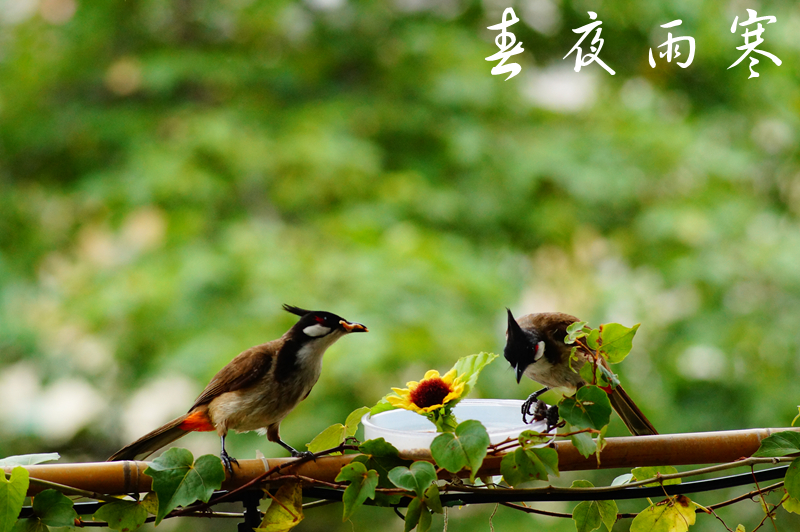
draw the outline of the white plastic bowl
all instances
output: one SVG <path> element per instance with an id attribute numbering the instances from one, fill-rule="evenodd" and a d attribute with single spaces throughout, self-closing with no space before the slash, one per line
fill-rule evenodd
<path id="1" fill-rule="evenodd" d="M 523 425 L 521 413 L 522 400 L 482 399 L 464 399 L 454 408 L 453 412 L 458 422 L 475 419 L 481 422 L 487 430 L 491 443 L 496 444 L 510 438 L 516 438 L 523 430 L 534 430 L 542 432 L 546 429 L 546 421 Z M 435 426 L 423 416 L 409 410 L 397 409 L 370 416 L 368 412 L 361 420 L 364 427 L 364 436 L 366 440 L 382 437 L 401 451 L 427 449 L 438 434 L 435 430 Z"/>

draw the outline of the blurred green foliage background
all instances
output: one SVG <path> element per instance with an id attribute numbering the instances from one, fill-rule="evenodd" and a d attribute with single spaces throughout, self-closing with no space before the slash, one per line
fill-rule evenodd
<path id="1" fill-rule="evenodd" d="M 283 424 L 282 436 L 294 446 L 430 368 L 446 371 L 460 355 L 503 349 L 506 305 L 516 313 L 563 310 L 590 322 L 642 323 L 631 357 L 618 369 L 627 389 L 662 433 L 787 426 L 796 412 L 800 346 L 800 129 L 800 6 L 790 2 L 529 0 L 523 1 L 190 0 L 156 1 L 5 0 L 0 2 L 0 455 L 59 450 L 67 461 L 99 460 L 185 409 L 214 373 L 241 350 L 281 335 L 295 320 L 280 304 L 328 310 L 369 326 L 371 334 L 344 339 L 329 351 L 321 380 L 309 398 Z M 512 4 L 522 20 L 510 29 L 524 45 L 521 74 L 510 80 L 490 75 L 495 33 L 488 30 Z M 744 38 L 730 30 L 734 17 L 747 18 L 746 7 L 778 19 L 765 27 L 763 48 L 783 60 L 779 67 L 760 55 L 759 78 L 748 79 L 748 59 L 732 70 Z M 590 9 L 603 21 L 601 58 L 618 73 L 612 77 L 595 64 L 574 73 L 573 29 L 588 23 Z M 668 31 L 658 26 L 680 17 L 684 24 L 669 31 L 697 39 L 694 63 L 684 70 L 659 58 L 655 70 L 647 64 L 647 50 L 664 42 Z M 502 358 L 484 372 L 474 397 L 524 398 L 537 387 L 531 381 L 518 386 Z M 572 521 L 523 515 L 502 507 L 493 518 L 498 530 L 527 526 L 574 531 Z M 283 456 L 283 450 L 250 433 L 229 438 L 229 450 L 236 457 Z M 311 512 L 298 530 L 352 530 L 336 506 Z M 459 530 L 486 530 L 491 507 L 451 510 L 449 525 Z M 740 520 L 750 529 L 764 516 L 758 504 L 747 502 L 721 512 L 733 529 Z M 399 531 L 403 523 L 386 510 L 364 508 L 354 518 L 356 531 L 380 522 Z M 196 452 L 219 452 L 214 435 L 197 433 L 180 442 Z M 236 524 L 193 520 L 178 524 L 185 529 L 233 530 Z M 722 529 L 715 519 L 701 515 L 694 530 Z M 718 492 L 697 498 L 706 505 L 729 496 Z M 592 475 L 594 483 L 608 483 L 618 471 Z M 644 508 L 640 501 L 621 504 L 622 512 Z M 550 504 L 545 509 L 570 512 L 567 504 Z M 795 522 L 783 511 L 778 522 Z"/>

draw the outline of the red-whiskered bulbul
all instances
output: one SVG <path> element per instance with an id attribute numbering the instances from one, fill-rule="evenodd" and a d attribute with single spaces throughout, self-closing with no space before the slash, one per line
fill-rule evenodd
<path id="1" fill-rule="evenodd" d="M 582 355 L 583 363 L 574 363 L 570 366 L 570 358 L 572 347 L 564 342 L 567 327 L 573 323 L 579 321 L 576 317 L 562 313 L 554 312 L 524 315 L 517 320 L 507 308 L 508 316 L 507 341 L 503 355 L 516 371 L 516 379 L 519 384 L 522 374 L 546 387 L 531 394 L 522 407 L 523 421 L 527 423 L 526 416 L 531 414 L 530 409 L 540 395 L 552 388 L 559 388 L 570 394 L 574 394 L 578 388 L 586 384 L 579 374 L 581 367 L 592 355 L 579 348 L 578 354 Z M 608 391 L 611 405 L 633 435 L 657 435 L 657 431 L 620 385 Z M 608 369 L 606 361 L 600 356 L 600 362 Z"/>
<path id="2" fill-rule="evenodd" d="M 229 456 L 225 448 L 225 439 L 228 431 L 245 432 L 256 430 L 267 435 L 268 440 L 279 444 L 296 456 L 304 455 L 280 439 L 279 425 L 286 415 L 307 397 L 320 375 L 323 355 L 334 342 L 348 333 L 369 331 L 363 324 L 350 322 L 330 312 L 306 310 L 284 304 L 283 309 L 300 317 L 299 321 L 278 339 L 251 348 L 241 353 L 217 373 L 186 414 L 147 434 L 111 456 L 108 461 L 140 459 L 192 431 L 216 431 L 221 441 L 221 459 L 229 473 L 233 474 L 231 463 L 238 463 L 235 458 Z"/>

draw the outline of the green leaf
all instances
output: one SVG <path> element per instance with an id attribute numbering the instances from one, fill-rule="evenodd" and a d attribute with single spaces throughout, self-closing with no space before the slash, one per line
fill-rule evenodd
<path id="1" fill-rule="evenodd" d="M 596 386 L 586 385 L 581 387 L 573 397 L 565 397 L 559 404 L 559 416 L 570 424 L 580 428 L 592 428 L 598 430 L 609 423 L 612 409 L 607 393 Z"/>
<path id="2" fill-rule="evenodd" d="M 454 366 L 458 375 L 465 384 L 462 397 L 467 396 L 471 389 L 476 383 L 480 374 L 484 367 L 493 361 L 498 355 L 491 353 L 482 352 L 480 353 L 460 358 Z"/>
<path id="3" fill-rule="evenodd" d="M 26 519 L 21 519 L 17 522 L 11 532 L 49 532 L 49 528 L 37 518 L 30 518 Z"/>
<path id="4" fill-rule="evenodd" d="M 800 453 L 800 433 L 792 431 L 784 431 L 769 436 L 763 439 L 758 450 L 752 455 L 755 457 L 780 457 L 796 453 Z"/>
<path id="5" fill-rule="evenodd" d="M 570 438 L 573 444 L 580 454 L 585 457 L 589 457 L 597 451 L 597 446 L 591 435 L 591 434 L 584 432 L 571 435 Z"/>
<path id="6" fill-rule="evenodd" d="M 47 532 L 49 527 L 73 527 L 78 516 L 74 509 L 72 500 L 56 490 L 47 489 L 32 498 L 32 517 L 17 521 L 12 528 L 12 532 Z M 26 471 L 25 480 L 29 480 Z"/>
<path id="7" fill-rule="evenodd" d="M 377 471 L 373 470 L 367 470 L 363 463 L 355 462 L 343 466 L 335 480 L 338 482 L 350 482 L 343 495 L 344 510 L 343 517 L 343 522 L 351 517 L 354 511 L 364 503 L 367 498 L 375 499 L 375 490 L 378 485 L 379 477 Z"/>
<path id="8" fill-rule="evenodd" d="M 419 524 L 422 512 L 423 512 L 423 504 L 420 497 L 415 497 L 409 504 L 406 514 L 404 526 L 404 532 L 409 532 Z"/>
<path id="9" fill-rule="evenodd" d="M 548 444 L 553 438 L 553 434 L 539 432 L 532 430 L 526 430 L 521 432 L 518 438 L 521 447 L 526 448 L 526 449 L 537 445 Z"/>
<path id="10" fill-rule="evenodd" d="M 616 323 L 608 323 L 599 326 L 601 344 L 600 348 L 610 363 L 617 363 L 622 361 L 631 351 L 633 338 L 640 325 L 639 323 L 630 328 L 624 326 Z"/>
<path id="11" fill-rule="evenodd" d="M 285 532 L 293 528 L 302 521 L 304 517 L 302 505 L 302 485 L 298 482 L 283 484 L 278 490 L 264 516 L 263 520 L 258 528 L 254 528 L 254 532 Z"/>
<path id="12" fill-rule="evenodd" d="M 665 503 L 650 506 L 636 516 L 631 524 L 630 532 L 687 532 L 690 525 L 695 524 L 696 516 L 695 510 L 696 506 L 689 498 L 681 495 L 667 499 Z"/>
<path id="13" fill-rule="evenodd" d="M 421 506 L 421 508 L 417 528 L 417 532 L 427 532 L 430 530 L 432 522 L 432 516 L 425 504 L 424 499 Z"/>
<path id="14" fill-rule="evenodd" d="M 394 446 L 387 442 L 382 438 L 372 440 L 368 440 L 359 446 L 359 450 L 362 454 L 354 458 L 352 462 L 358 462 L 364 464 L 367 470 L 377 470 L 379 477 L 378 486 L 384 488 L 393 488 L 396 486 L 388 479 L 388 474 L 391 469 L 400 466 L 406 466 L 410 465 L 410 461 L 399 458 L 399 452 Z M 374 500 L 376 504 L 384 506 L 395 504 L 401 499 L 400 495 L 387 495 L 377 492 Z"/>
<path id="15" fill-rule="evenodd" d="M 442 514 L 443 510 L 442 504 L 440 498 L 439 487 L 434 483 L 429 486 L 425 491 L 423 495 L 423 501 L 426 507 L 437 513 Z"/>
<path id="16" fill-rule="evenodd" d="M 78 516 L 73 507 L 73 501 L 58 491 L 51 489 L 47 489 L 32 498 L 32 507 L 34 519 L 39 519 L 45 526 L 60 527 L 68 526 L 71 527 L 75 525 L 75 520 Z"/>
<path id="17" fill-rule="evenodd" d="M 347 417 L 344 425 L 345 427 L 345 438 L 353 437 L 356 433 L 359 426 L 362 418 L 366 413 L 370 411 L 369 407 L 364 406 L 357 409 L 350 413 Z"/>
<path id="18" fill-rule="evenodd" d="M 628 473 L 618 476 L 612 481 L 611 486 L 616 486 L 628 484 L 633 481 L 633 473 Z"/>
<path id="19" fill-rule="evenodd" d="M 398 408 L 388 402 L 388 396 L 395 394 L 391 393 L 385 396 L 378 401 L 369 411 L 371 416 L 387 411 L 393 410 Z"/>
<path id="20" fill-rule="evenodd" d="M 151 491 L 147 493 L 141 502 L 143 507 L 148 513 L 153 515 L 157 515 L 158 505 L 158 497 L 156 493 Z"/>
<path id="21" fill-rule="evenodd" d="M 591 329 L 586 337 L 586 342 L 587 346 L 591 349 L 596 350 L 600 347 L 599 341 L 600 335 L 600 331 L 597 329 Z"/>
<path id="22" fill-rule="evenodd" d="M 598 382 L 600 385 L 605 387 L 610 385 L 614 388 L 618 386 L 620 383 L 618 376 L 602 365 L 598 365 Z"/>
<path id="23" fill-rule="evenodd" d="M 573 511 L 572 517 L 576 527 L 577 532 L 590 532 L 600 528 L 603 522 L 596 504 L 591 501 L 583 501 L 576 506 Z"/>
<path id="24" fill-rule="evenodd" d="M 596 384 L 596 373 L 594 370 L 595 366 L 591 363 L 587 361 L 583 365 L 580 369 L 579 374 L 581 378 L 585 383 L 590 384 Z"/>
<path id="25" fill-rule="evenodd" d="M 791 497 L 796 499 L 800 499 L 800 458 L 797 458 L 792 461 L 786 473 L 784 481 L 785 482 L 784 487 Z"/>
<path id="26" fill-rule="evenodd" d="M 615 501 L 611 500 L 605 501 L 594 501 L 598 508 L 604 524 L 607 530 L 611 531 L 617 520 L 618 511 L 618 507 Z"/>
<path id="27" fill-rule="evenodd" d="M 381 487 L 395 487 L 388 478 L 388 474 L 391 469 L 400 466 L 406 466 L 410 465 L 410 461 L 399 458 L 399 451 L 391 444 L 385 441 L 383 437 L 373 440 L 369 440 L 363 443 L 359 446 L 359 450 L 362 454 L 354 458 L 352 462 L 360 462 L 364 464 L 368 470 L 373 469 L 377 471 L 379 475 Z"/>
<path id="28" fill-rule="evenodd" d="M 487 432 L 483 425 L 477 420 L 467 420 L 457 426 L 454 433 L 443 433 L 436 437 L 431 444 L 430 448 L 432 456 L 439 466 L 452 473 L 456 473 L 466 467 L 470 470 L 470 482 L 473 482 L 486 454 L 490 440 Z"/>
<path id="29" fill-rule="evenodd" d="M 508 485 L 514 486 L 535 480 L 547 480 L 550 473 L 558 477 L 558 455 L 554 448 L 533 448 L 529 449 L 519 448 L 512 453 L 505 455 L 501 461 L 501 474 Z"/>
<path id="30" fill-rule="evenodd" d="M 306 445 L 310 452 L 315 453 L 334 448 L 342 444 L 346 438 L 354 436 L 360 423 L 361 418 L 365 414 L 370 411 L 369 407 L 362 407 L 355 410 L 348 415 L 344 425 L 339 423 L 330 426 L 317 435 L 311 442 Z M 330 455 L 340 455 L 343 453 L 337 452 Z"/>
<path id="31" fill-rule="evenodd" d="M 672 466 L 651 466 L 649 467 L 640 467 L 632 469 L 631 473 L 635 482 L 638 482 L 657 477 L 660 475 L 667 475 L 674 474 L 678 472 L 676 468 Z M 662 485 L 673 485 L 681 483 L 681 479 L 675 479 L 665 480 L 661 483 L 657 482 L 650 483 L 645 485 L 647 487 L 656 487 Z"/>
<path id="32" fill-rule="evenodd" d="M 199 500 L 207 502 L 215 490 L 220 488 L 225 476 L 222 464 L 218 456 L 208 455 L 201 456 L 193 464 L 193 456 L 188 450 L 180 448 L 171 448 L 159 457 L 155 459 L 145 471 L 153 480 L 153 491 L 157 492 L 159 504 L 155 522 L 157 526 L 167 514 L 179 506 L 185 506 Z"/>
<path id="33" fill-rule="evenodd" d="M 29 474 L 27 470 L 21 466 L 17 466 L 11 471 L 10 478 L 6 478 L 6 474 L 0 475 L 0 532 L 7 532 L 13 528 L 18 518 L 25 499 L 27 490 L 29 485 Z"/>
<path id="34" fill-rule="evenodd" d="M 345 439 L 346 427 L 340 423 L 337 423 L 325 429 L 315 437 L 306 446 L 310 452 L 315 453 L 336 447 L 342 443 Z M 338 455 L 342 453 L 332 453 L 332 455 Z"/>
<path id="35" fill-rule="evenodd" d="M 7 468 L 17 466 L 22 466 L 33 465 L 49 461 L 55 461 L 61 458 L 58 453 L 43 453 L 39 454 L 15 455 L 0 459 L 0 468 Z"/>
<path id="36" fill-rule="evenodd" d="M 97 521 L 104 521 L 108 523 L 110 529 L 128 532 L 138 529 L 145 521 L 149 513 L 141 502 L 133 501 L 121 500 L 105 504 L 98 509 L 94 514 L 92 518 Z"/>
<path id="37" fill-rule="evenodd" d="M 800 499 L 792 497 L 784 489 L 784 495 L 782 499 L 782 506 L 786 511 L 797 514 L 800 514 Z"/>
<path id="38" fill-rule="evenodd" d="M 582 321 L 577 321 L 579 322 L 574 322 L 567 327 L 566 332 L 567 334 L 563 341 L 567 344 L 573 344 L 577 339 L 585 337 L 590 329 L 584 325 L 588 322 Z"/>
<path id="39" fill-rule="evenodd" d="M 429 462 L 423 461 L 415 461 L 409 468 L 402 466 L 393 468 L 389 473 L 389 478 L 395 486 L 411 491 L 421 497 L 425 491 L 437 478 L 435 468 Z"/>
<path id="40" fill-rule="evenodd" d="M 618 508 L 615 501 L 585 501 L 579 504 L 573 513 L 573 519 L 579 532 L 584 531 L 588 532 L 604 525 L 606 529 L 610 531 L 617 519 Z M 589 488 L 594 487 L 592 483 L 586 480 L 577 480 L 572 483 L 572 488 Z M 578 512 L 578 519 L 576 519 L 576 512 Z M 587 505 L 579 509 L 582 505 L 589 504 Z"/>

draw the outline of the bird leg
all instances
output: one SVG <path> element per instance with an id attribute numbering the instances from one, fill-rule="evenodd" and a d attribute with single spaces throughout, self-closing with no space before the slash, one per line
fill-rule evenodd
<path id="1" fill-rule="evenodd" d="M 553 405 L 547 408 L 545 418 L 547 422 L 547 428 L 545 432 L 549 432 L 553 429 L 559 427 L 559 414 L 557 405 Z"/>
<path id="2" fill-rule="evenodd" d="M 550 390 L 550 387 L 545 387 L 531 394 L 523 404 L 521 408 L 521 411 L 523 419 L 523 423 L 528 423 L 527 418 L 528 415 L 534 415 L 534 413 L 530 410 L 537 400 L 539 396 Z"/>
<path id="3" fill-rule="evenodd" d="M 297 458 L 303 457 L 304 458 L 310 458 L 315 459 L 316 457 L 313 452 L 307 451 L 302 452 L 297 450 L 286 443 L 279 438 L 274 441 L 283 447 L 290 452 L 292 457 Z"/>
<path id="4" fill-rule="evenodd" d="M 236 464 L 238 468 L 239 466 L 238 460 L 228 455 L 228 454 L 225 448 L 225 435 L 220 435 L 221 443 L 221 450 L 220 457 L 223 464 L 225 468 L 228 472 L 231 477 L 233 476 L 232 464 Z"/>

